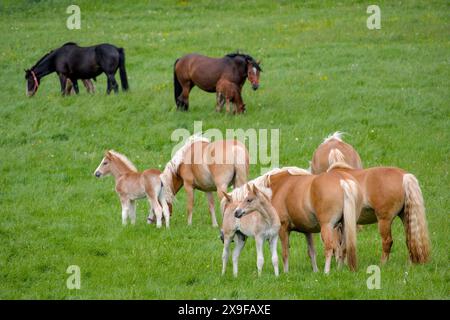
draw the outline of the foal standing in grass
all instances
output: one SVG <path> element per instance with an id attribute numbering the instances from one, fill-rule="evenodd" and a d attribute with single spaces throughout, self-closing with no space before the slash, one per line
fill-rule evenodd
<path id="1" fill-rule="evenodd" d="M 240 88 L 234 83 L 225 79 L 220 79 L 217 84 L 216 91 L 216 101 L 217 99 L 216 110 L 217 112 L 221 112 L 223 108 L 224 104 L 226 104 L 226 112 L 230 114 L 230 103 L 233 107 L 232 113 L 234 114 L 239 113 L 243 113 L 245 110 L 245 105 L 243 102 L 240 92 Z"/>
<path id="2" fill-rule="evenodd" d="M 100 164 L 95 171 L 94 175 L 99 178 L 110 174 L 114 176 L 116 183 L 116 191 L 120 199 L 122 207 L 122 224 L 127 225 L 127 219 L 130 218 L 132 224 L 135 224 L 136 218 L 136 207 L 135 200 L 147 197 L 151 208 L 149 219 L 153 216 L 152 210 L 155 214 L 157 219 L 157 227 L 160 228 L 162 224 L 162 216 L 164 216 L 166 226 L 168 229 L 170 216 L 169 209 L 165 199 L 164 187 L 160 178 L 160 171 L 155 169 L 149 169 L 142 172 L 138 172 L 135 166 L 123 155 L 110 149 L 105 155 Z"/>
<path id="3" fill-rule="evenodd" d="M 263 248 L 264 241 L 268 239 L 270 247 L 275 276 L 279 276 L 277 248 L 278 234 L 280 227 L 280 220 L 276 211 L 271 204 L 270 199 L 264 192 L 259 190 L 254 184 L 246 184 L 238 189 L 247 191 L 247 196 L 241 201 L 233 202 L 232 195 L 225 193 L 222 201 L 222 205 L 224 214 L 223 225 L 224 246 L 222 258 L 223 260 L 222 275 L 225 274 L 226 267 L 228 260 L 230 245 L 234 237 L 236 243 L 232 258 L 233 262 L 233 275 L 236 277 L 238 273 L 238 261 L 240 253 L 245 244 L 247 236 L 255 237 L 257 254 L 257 263 L 258 275 L 261 275 L 262 269 L 264 263 Z"/>

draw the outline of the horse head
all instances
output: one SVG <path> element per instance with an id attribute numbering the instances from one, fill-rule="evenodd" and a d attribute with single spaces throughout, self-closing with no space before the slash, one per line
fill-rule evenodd
<path id="1" fill-rule="evenodd" d="M 40 79 L 32 69 L 26 69 L 25 72 L 25 79 L 27 80 L 26 95 L 30 97 L 34 95 L 37 91 L 40 83 Z"/>
<path id="2" fill-rule="evenodd" d="M 257 61 L 252 58 L 253 57 L 247 56 L 246 55 L 247 71 L 247 75 L 248 79 L 252 86 L 252 90 L 256 90 L 259 88 L 259 84 L 260 72 L 262 72 L 262 70 L 260 66 L 260 61 Z"/>

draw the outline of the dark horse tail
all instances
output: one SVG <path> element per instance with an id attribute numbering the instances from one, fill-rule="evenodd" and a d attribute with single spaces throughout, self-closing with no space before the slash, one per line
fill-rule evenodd
<path id="1" fill-rule="evenodd" d="M 178 98 L 181 94 L 182 92 L 182 87 L 179 81 L 178 81 L 175 69 L 176 65 L 179 60 L 180 59 L 177 59 L 174 64 L 173 71 L 174 69 L 174 96 L 176 104 L 179 109 L 180 105 L 180 101 L 179 103 Z"/>
<path id="2" fill-rule="evenodd" d="M 126 71 L 125 66 L 125 56 L 124 49 L 122 48 L 118 48 L 119 54 L 119 70 L 122 87 L 122 90 L 127 91 L 129 88 Z"/>

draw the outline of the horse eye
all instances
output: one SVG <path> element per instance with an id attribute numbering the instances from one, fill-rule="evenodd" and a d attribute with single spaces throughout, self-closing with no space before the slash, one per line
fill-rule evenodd
<path id="1" fill-rule="evenodd" d="M 107 162 L 103 162 L 103 165 L 107 165 Z"/>
<path id="2" fill-rule="evenodd" d="M 252 202 L 252 199 L 248 198 L 250 199 L 247 199 L 248 204 L 249 203 Z"/>

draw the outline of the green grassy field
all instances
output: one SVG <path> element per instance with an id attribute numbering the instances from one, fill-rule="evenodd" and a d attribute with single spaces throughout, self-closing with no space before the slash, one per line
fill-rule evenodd
<path id="1" fill-rule="evenodd" d="M 382 30 L 367 30 L 367 2 L 352 2 L 280 1 L 166 1 L 77 1 L 81 8 L 81 30 L 67 30 L 66 25 L 68 1 L 1 1 L 0 6 L 0 82 L 0 155 L 0 299 L 7 299 L 230 299 L 449 299 L 449 230 L 450 82 L 449 2 L 445 1 L 404 1 L 400 6 L 388 1 L 378 1 L 382 16 Z M 174 128 L 185 128 L 192 131 L 195 120 L 203 120 L 203 128 L 280 129 L 280 165 L 307 167 L 314 150 L 326 135 L 337 130 L 348 132 L 346 140 L 358 150 L 366 166 L 389 165 L 401 167 L 415 174 L 420 181 L 426 203 L 432 248 L 432 262 L 422 266 L 410 266 L 401 221 L 394 221 L 394 244 L 390 262 L 381 269 L 381 290 L 368 290 L 366 267 L 380 262 L 381 244 L 376 225 L 367 226 L 358 236 L 359 272 L 337 271 L 334 264 L 330 276 L 311 272 L 304 236 L 292 233 L 290 272 L 275 279 L 266 247 L 266 261 L 262 277 L 257 276 L 254 240 L 250 239 L 241 256 L 239 278 L 233 279 L 230 265 L 226 276 L 220 277 L 222 244 L 218 238 L 218 229 L 212 228 L 204 194 L 197 192 L 193 226 L 187 227 L 184 191 L 177 196 L 170 231 L 145 224 L 148 207 L 146 201 L 138 202 L 136 226 L 122 227 L 119 201 L 114 191 L 113 178 L 95 179 L 92 174 L 106 149 L 113 148 L 127 155 L 140 168 L 164 168 L 175 143 L 169 139 Z M 172 68 L 175 59 L 191 51 L 220 57 L 239 48 L 262 61 L 261 88 L 253 93 L 247 83 L 242 93 L 249 112 L 235 117 L 214 112 L 215 96 L 196 89 L 192 90 L 189 113 L 176 112 L 173 99 Z M 82 87 L 80 96 L 60 97 L 58 77 L 54 74 L 44 78 L 36 97 L 25 97 L 24 68 L 29 68 L 45 53 L 68 41 L 77 41 L 81 46 L 107 42 L 124 47 L 131 92 L 105 96 L 106 77 L 98 77 L 96 95 L 88 95 Z M 68 265 L 78 265 L 81 270 L 81 290 L 67 290 Z M 319 267 L 323 269 L 324 259 L 320 237 L 315 235 Z M 252 165 L 250 178 L 260 175 L 260 165 Z"/>

